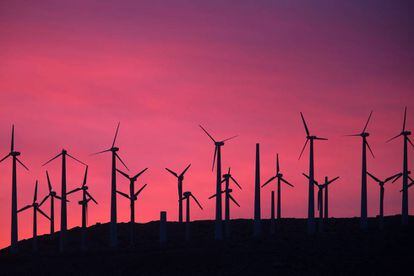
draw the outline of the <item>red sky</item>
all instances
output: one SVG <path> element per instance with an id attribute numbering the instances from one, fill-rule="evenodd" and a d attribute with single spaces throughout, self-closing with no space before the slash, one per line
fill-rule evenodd
<path id="1" fill-rule="evenodd" d="M 385 140 L 401 131 L 403 107 L 408 106 L 408 128 L 414 128 L 413 82 L 414 64 L 414 6 L 406 1 L 347 1 L 343 3 L 328 1 L 239 1 L 142 1 L 60 1 L 1 1 L 0 6 L 0 153 L 6 155 L 9 149 L 11 123 L 16 124 L 16 148 L 22 152 L 21 158 L 30 168 L 29 174 L 19 167 L 18 198 L 19 207 L 32 201 L 35 178 L 40 180 L 40 196 L 46 193 L 45 168 L 40 165 L 63 148 L 90 165 L 89 188 L 100 204 L 90 208 L 90 224 L 109 220 L 110 155 L 90 156 L 93 152 L 110 147 L 117 122 L 121 122 L 118 144 L 121 154 L 133 173 L 149 166 L 138 184 L 149 183 L 137 204 L 137 220 L 143 222 L 159 219 L 159 210 L 168 210 L 168 219 L 177 219 L 176 180 L 163 169 L 181 170 L 189 163 L 193 163 L 184 182 L 185 190 L 191 190 L 205 207 L 203 211 L 193 208 L 192 219 L 210 219 L 214 217 L 214 202 L 206 198 L 214 193 L 215 177 L 211 171 L 213 145 L 197 126 L 200 122 L 219 140 L 235 134 L 241 135 L 223 148 L 223 167 L 231 166 L 233 174 L 244 188 L 234 193 L 242 208 L 232 207 L 233 218 L 251 218 L 253 214 L 254 156 L 255 142 L 261 142 L 262 182 L 274 174 L 276 152 L 280 154 L 282 171 L 296 188 L 283 190 L 283 216 L 306 217 L 307 181 L 300 174 L 308 169 L 308 155 L 298 161 L 298 156 L 306 136 L 298 112 L 304 112 L 312 133 L 329 138 L 326 142 L 316 143 L 316 177 L 321 180 L 325 175 L 342 177 L 330 190 L 331 216 L 355 216 L 359 214 L 360 167 L 361 141 L 356 138 L 346 138 L 342 135 L 361 131 L 370 111 L 374 109 L 369 140 L 377 158 L 369 158 L 368 170 L 382 178 L 398 172 L 402 166 L 402 140 L 385 145 Z M 10 237 L 11 161 L 0 164 L 0 247 L 8 246 Z M 386 186 L 385 211 L 387 215 L 399 213 L 401 197 L 399 182 Z M 79 195 L 72 195 L 68 213 L 70 228 L 80 224 Z M 70 162 L 68 169 L 68 189 L 76 188 L 82 181 L 82 167 Z M 31 237 L 31 213 L 19 214 L 19 238 Z M 369 216 L 377 215 L 379 186 L 369 182 Z M 56 162 L 47 167 L 56 190 L 60 192 L 60 163 Z M 262 216 L 268 218 L 271 185 L 262 190 Z M 128 203 L 119 197 L 119 221 L 127 221 L 129 214 Z M 40 218 L 40 233 L 48 232 L 48 222 Z M 128 183 L 119 177 L 118 188 L 127 192 Z M 410 211 L 414 211 L 414 195 L 411 189 Z M 413 149 L 409 148 L 409 159 L 413 159 Z"/>

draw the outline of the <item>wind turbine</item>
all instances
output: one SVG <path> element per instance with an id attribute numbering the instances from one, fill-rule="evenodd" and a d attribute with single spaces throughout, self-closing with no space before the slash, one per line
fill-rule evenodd
<path id="1" fill-rule="evenodd" d="M 239 203 L 235 200 L 231 194 L 233 190 L 231 189 L 230 188 L 230 180 L 232 180 L 240 190 L 242 189 L 240 185 L 237 181 L 231 174 L 231 168 L 229 168 L 227 173 L 223 175 L 223 177 L 222 184 L 224 181 L 225 185 L 225 189 L 220 192 L 225 194 L 225 233 L 228 238 L 230 235 L 230 200 L 234 202 L 238 207 L 240 207 Z M 217 194 L 215 194 L 208 198 L 211 199 L 217 196 Z"/>
<path id="2" fill-rule="evenodd" d="M 385 183 L 386 183 L 398 177 L 399 178 L 402 174 L 403 173 L 399 173 L 387 178 L 383 180 L 381 180 L 376 177 L 372 174 L 368 172 L 367 173 L 373 180 L 379 184 L 380 188 L 380 198 L 379 205 L 380 203 L 379 214 L 379 225 L 382 230 L 384 225 L 383 219 L 384 213 L 384 208 L 383 204 L 384 200 L 384 194 L 385 190 L 384 187 Z"/>
<path id="3" fill-rule="evenodd" d="M 329 218 L 328 213 L 329 204 L 328 202 L 329 196 L 328 189 L 330 184 L 340 178 L 338 177 L 337 177 L 333 179 L 329 180 L 327 176 L 325 176 L 325 181 L 323 185 L 324 185 L 324 209 L 323 207 L 324 215 L 324 219 L 326 220 Z"/>
<path id="4" fill-rule="evenodd" d="M 191 164 L 189 164 L 182 172 L 182 173 L 178 175 L 177 173 L 173 171 L 168 168 L 164 168 L 178 179 L 178 197 L 179 199 L 182 198 L 182 188 L 183 184 L 184 176 L 187 170 L 190 168 Z M 183 201 L 179 200 L 179 213 L 178 211 L 179 217 L 179 223 L 182 223 L 183 221 L 183 213 L 182 202 Z"/>
<path id="5" fill-rule="evenodd" d="M 372 156 L 375 158 L 370 146 L 366 138 L 370 135 L 366 130 L 371 118 L 373 112 L 371 111 L 367 121 L 361 133 L 357 134 L 347 135 L 348 136 L 358 136 L 362 137 L 362 164 L 361 187 L 361 210 L 360 225 L 361 229 L 366 230 L 367 230 L 368 227 L 367 216 L 367 165 L 366 148 L 368 147 L 369 150 Z"/>
<path id="6" fill-rule="evenodd" d="M 11 217 L 11 253 L 17 253 L 18 249 L 18 226 L 17 203 L 17 161 L 21 165 L 28 171 L 29 169 L 20 161 L 18 157 L 21 153 L 17 151 L 15 151 L 14 146 L 14 125 L 12 125 L 11 148 L 9 153 L 5 157 L 0 160 L 0 163 L 7 159 L 8 157 L 12 156 L 12 184 Z"/>
<path id="7" fill-rule="evenodd" d="M 280 220 L 281 218 L 281 184 L 282 182 L 291 187 L 295 187 L 285 179 L 284 180 L 283 175 L 280 171 L 279 160 L 278 154 L 277 153 L 276 164 L 276 175 L 273 176 L 262 185 L 262 188 L 266 186 L 266 185 L 270 183 L 275 179 L 277 179 L 277 183 L 276 181 L 277 187 L 277 219 Z"/>
<path id="8" fill-rule="evenodd" d="M 33 208 L 33 236 L 32 240 L 33 244 L 33 251 L 37 251 L 38 247 L 37 240 L 37 213 L 39 213 L 45 217 L 46 218 L 50 220 L 49 216 L 48 216 L 41 210 L 39 205 L 37 202 L 38 182 L 36 179 L 34 194 L 34 196 L 32 204 L 26 206 L 17 211 L 19 213 L 27 209 L 32 208 Z"/>
<path id="9" fill-rule="evenodd" d="M 407 130 L 406 129 L 406 119 L 407 107 L 405 107 L 403 125 L 401 133 L 390 139 L 386 142 L 389 142 L 401 136 L 403 137 L 403 159 L 402 182 L 402 224 L 404 225 L 408 224 L 408 187 L 407 189 L 408 183 L 408 161 L 407 146 L 407 142 L 409 142 L 414 148 L 414 145 L 410 139 L 409 138 L 410 134 L 411 136 L 411 131 Z"/>
<path id="10" fill-rule="evenodd" d="M 68 192 L 67 195 L 69 195 L 79 191 L 82 191 L 82 200 L 78 202 L 82 207 L 82 225 L 81 246 L 82 250 L 86 250 L 86 232 L 87 228 L 88 206 L 88 202 L 92 200 L 95 204 L 99 204 L 98 203 L 92 196 L 88 191 L 89 187 L 87 186 L 87 182 L 88 166 L 86 166 L 84 177 L 81 187 L 76 188 Z"/>
<path id="11" fill-rule="evenodd" d="M 221 141 L 216 141 L 200 124 L 199 126 L 213 142 L 215 147 L 213 161 L 212 170 L 214 171 L 215 162 L 217 162 L 216 187 L 216 192 L 219 196 L 216 197 L 215 228 L 215 240 L 223 240 L 222 215 L 222 209 L 221 186 L 221 176 L 222 178 L 221 171 L 221 147 L 224 146 L 225 142 L 237 137 L 237 135 L 228 138 Z"/>
<path id="12" fill-rule="evenodd" d="M 111 148 L 92 154 L 94 155 L 99 154 L 107 152 L 111 152 L 112 156 L 111 179 L 111 203 L 110 226 L 110 247 L 116 247 L 118 243 L 117 230 L 117 205 L 116 190 L 117 192 L 116 183 L 116 159 L 118 159 L 127 170 L 129 170 L 125 163 L 121 159 L 118 154 L 119 148 L 115 146 L 116 139 L 118 134 L 120 123 L 118 123 L 113 141 Z"/>
<path id="13" fill-rule="evenodd" d="M 48 198 L 50 198 L 50 234 L 54 234 L 54 210 L 54 202 L 55 198 L 61 200 L 63 199 L 61 197 L 57 195 L 57 193 L 53 190 L 48 172 L 47 170 L 46 173 L 47 178 L 49 193 L 44 198 L 39 205 L 40 208 L 44 203 L 45 203 Z"/>
<path id="14" fill-rule="evenodd" d="M 314 209 L 314 180 L 315 182 L 314 175 L 314 140 L 327 140 L 326 138 L 322 138 L 314 135 L 311 135 L 308 128 L 302 112 L 300 113 L 302 120 L 306 133 L 306 141 L 302 150 L 300 154 L 299 159 L 300 159 L 309 141 L 310 146 L 309 165 L 309 183 L 308 188 L 309 186 L 308 197 L 308 216 L 307 225 L 309 234 L 315 234 L 315 225 L 314 216 L 315 218 Z"/>
<path id="15" fill-rule="evenodd" d="M 78 159 L 69 154 L 66 149 L 62 149 L 61 153 L 60 153 L 43 164 L 42 166 L 45 166 L 59 157 L 63 158 L 62 159 L 62 166 L 61 189 L 61 211 L 60 232 L 59 249 L 62 253 L 64 251 L 65 243 L 65 239 L 67 228 L 67 205 L 66 194 L 67 194 L 66 190 L 67 186 L 66 187 L 67 179 L 66 158 L 68 157 L 81 164 L 86 166 L 86 164 Z"/>
<path id="16" fill-rule="evenodd" d="M 138 196 L 147 185 L 148 184 L 146 184 L 140 188 L 136 193 L 135 190 L 135 183 L 140 175 L 144 173 L 148 168 L 145 168 L 137 174 L 135 176 L 131 177 L 127 174 L 121 170 L 117 169 L 118 172 L 130 181 L 129 194 L 129 195 L 125 193 L 118 191 L 116 192 L 119 194 L 130 200 L 130 242 L 131 248 L 134 244 L 134 240 L 135 242 L 134 235 L 135 213 L 135 201 L 137 200 Z"/>
<path id="17" fill-rule="evenodd" d="M 260 181 L 260 144 L 256 143 L 255 169 L 255 174 L 254 195 L 254 212 L 253 231 L 253 235 L 255 238 L 259 238 L 261 234 L 261 206 Z"/>
<path id="18" fill-rule="evenodd" d="M 186 200 L 186 220 L 185 237 L 187 241 L 189 241 L 191 236 L 190 231 L 190 198 L 194 198 L 193 199 L 197 204 L 202 211 L 203 209 L 201 205 L 194 195 L 190 192 L 188 191 L 183 193 L 183 197 L 179 199 L 181 200 L 180 201 Z"/>
<path id="19" fill-rule="evenodd" d="M 324 202 L 325 200 L 326 203 L 327 198 L 324 200 L 323 195 L 323 190 L 328 188 L 327 187 L 333 182 L 340 178 L 336 177 L 330 180 L 329 180 L 327 176 L 325 176 L 325 181 L 323 184 L 319 184 L 318 181 L 314 180 L 314 182 L 313 182 L 318 189 L 317 200 L 317 209 L 319 212 L 319 231 L 322 232 L 323 230 L 323 226 Z M 309 176 L 303 173 L 304 176 L 309 179 Z"/>

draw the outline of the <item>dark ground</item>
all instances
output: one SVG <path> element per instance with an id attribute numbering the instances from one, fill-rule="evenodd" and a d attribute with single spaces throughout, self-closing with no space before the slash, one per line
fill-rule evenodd
<path id="1" fill-rule="evenodd" d="M 192 242 L 188 243 L 184 241 L 184 229 L 176 223 L 168 223 L 168 243 L 162 248 L 159 243 L 159 221 L 136 225 L 136 233 L 137 241 L 134 249 L 128 248 L 128 224 L 119 224 L 119 233 L 120 249 L 112 250 L 107 247 L 109 224 L 91 226 L 88 230 L 89 239 L 89 249 L 86 253 L 79 250 L 80 228 L 75 228 L 69 231 L 68 251 L 63 254 L 57 254 L 58 234 L 52 236 L 44 235 L 39 238 L 39 253 L 33 253 L 31 240 L 21 240 L 19 254 L 11 256 L 6 248 L 0 252 L 0 275 L 19 274 L 54 274 L 87 275 L 94 274 L 173 275 L 268 275 L 272 274 L 305 275 L 348 275 L 352 274 L 379 275 L 400 274 L 411 275 L 414 261 L 414 217 L 410 217 L 409 227 L 402 228 L 399 217 L 387 217 L 385 231 L 378 230 L 376 219 L 369 220 L 370 230 L 364 233 L 359 231 L 359 219 L 331 219 L 323 232 L 310 237 L 306 233 L 306 219 L 283 219 L 278 225 L 278 230 L 276 236 L 269 236 L 269 221 L 263 221 L 263 238 L 257 241 L 252 238 L 252 220 L 232 220 L 233 237 L 222 243 L 214 242 L 214 221 L 199 221 L 192 223 Z"/>

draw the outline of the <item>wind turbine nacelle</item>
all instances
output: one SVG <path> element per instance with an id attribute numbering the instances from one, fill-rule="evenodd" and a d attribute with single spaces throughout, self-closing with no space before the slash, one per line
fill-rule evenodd
<path id="1" fill-rule="evenodd" d="M 281 173 L 279 173 L 275 176 L 279 177 L 283 177 L 283 174 Z"/>
<path id="2" fill-rule="evenodd" d="M 112 152 L 116 152 L 120 150 L 119 149 L 118 147 L 112 147 L 111 150 Z"/>
<path id="3" fill-rule="evenodd" d="M 215 142 L 215 145 L 219 147 L 222 146 L 224 146 L 224 142 L 220 141 L 221 142 Z"/>
<path id="4" fill-rule="evenodd" d="M 37 203 L 33 203 L 33 207 L 36 208 L 38 208 L 39 204 Z"/>
<path id="5" fill-rule="evenodd" d="M 234 190 L 231 189 L 228 189 L 227 192 L 230 193 Z"/>
<path id="6" fill-rule="evenodd" d="M 405 131 L 401 133 L 403 134 L 401 135 L 411 135 L 411 131 Z"/>
<path id="7" fill-rule="evenodd" d="M 363 137 L 368 137 L 370 134 L 366 132 L 365 132 L 360 135 Z"/>
<path id="8" fill-rule="evenodd" d="M 187 198 L 188 197 L 191 195 L 191 192 L 184 192 L 183 195 L 183 197 Z"/>
<path id="9" fill-rule="evenodd" d="M 18 156 L 22 153 L 15 151 L 10 153 L 12 154 L 11 155 L 16 157 L 17 156 Z"/>
<path id="10" fill-rule="evenodd" d="M 55 191 L 51 191 L 50 193 L 51 197 L 52 195 L 53 197 L 57 195 Z"/>
<path id="11" fill-rule="evenodd" d="M 67 150 L 63 149 L 62 152 L 62 154 L 67 154 Z"/>

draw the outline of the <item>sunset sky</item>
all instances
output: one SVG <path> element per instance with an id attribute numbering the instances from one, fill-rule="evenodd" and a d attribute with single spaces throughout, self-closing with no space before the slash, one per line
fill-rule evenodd
<path id="1" fill-rule="evenodd" d="M 263 183 L 275 173 L 275 154 L 279 152 L 282 172 L 295 188 L 283 187 L 283 217 L 305 217 L 307 213 L 307 182 L 302 173 L 308 171 L 308 151 L 298 160 L 306 136 L 298 112 L 303 111 L 311 132 L 330 140 L 315 143 L 316 178 L 321 181 L 325 175 L 342 177 L 330 189 L 330 214 L 338 218 L 359 215 L 361 160 L 361 139 L 342 135 L 361 132 L 370 111 L 374 111 L 368 130 L 371 134 L 369 141 L 376 158 L 368 157 L 368 170 L 380 178 L 387 177 L 402 170 L 402 138 L 386 145 L 385 140 L 401 132 L 404 105 L 408 107 L 407 129 L 414 129 L 414 4 L 410 1 L 210 1 L 153 1 L 13 1 L 0 1 L 0 156 L 7 155 L 10 145 L 11 124 L 16 126 L 16 149 L 22 152 L 21 160 L 30 168 L 30 172 L 18 168 L 18 206 L 22 207 L 32 201 L 35 180 L 39 178 L 41 199 L 47 192 L 45 169 L 49 170 L 55 190 L 60 194 L 60 161 L 41 168 L 43 163 L 64 148 L 89 165 L 89 189 L 100 204 L 90 206 L 89 224 L 109 222 L 110 180 L 110 154 L 89 156 L 94 152 L 110 147 L 117 123 L 121 122 L 117 145 L 132 174 L 149 167 L 137 184 L 149 183 L 136 204 L 138 222 L 158 220 L 160 210 L 167 210 L 169 220 L 177 220 L 177 182 L 164 168 L 180 171 L 192 163 L 184 182 L 184 190 L 190 190 L 202 203 L 204 210 L 192 208 L 192 219 L 213 219 L 215 202 L 207 198 L 215 192 L 215 175 L 211 170 L 214 146 L 197 125 L 201 124 L 218 140 L 234 135 L 240 135 L 223 147 L 223 168 L 231 166 L 233 175 L 243 187 L 242 191 L 235 189 L 234 196 L 242 207 L 232 206 L 232 218 L 251 218 L 253 214 L 255 142 L 261 143 L 261 174 Z M 10 243 L 11 160 L 0 163 L 0 248 Z M 390 215 L 401 212 L 401 180 L 385 187 L 385 214 Z M 70 228 L 80 225 L 80 194 L 69 195 L 68 220 Z M 82 183 L 83 167 L 68 160 L 68 189 L 76 188 Z M 372 217 L 378 213 L 379 186 L 370 180 L 368 184 L 368 214 Z M 32 214 L 28 211 L 19 215 L 19 239 L 31 237 Z M 269 218 L 270 194 L 275 185 L 269 185 L 262 189 L 262 217 Z M 129 221 L 129 208 L 127 200 L 118 196 L 118 221 Z M 49 232 L 48 221 L 39 217 L 39 233 Z M 127 192 L 128 182 L 118 176 L 118 189 Z M 409 209 L 414 213 L 414 189 L 410 190 Z M 413 169 L 414 148 L 409 147 L 409 168 Z M 60 209 L 56 210 L 58 230 Z M 49 213 L 49 203 L 42 208 Z"/>

